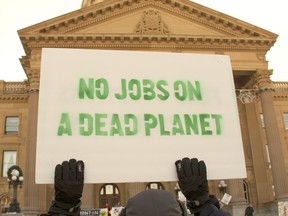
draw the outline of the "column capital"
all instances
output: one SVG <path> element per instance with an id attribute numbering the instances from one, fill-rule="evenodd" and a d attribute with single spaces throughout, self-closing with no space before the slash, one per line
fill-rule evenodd
<path id="1" fill-rule="evenodd" d="M 27 76 L 28 76 L 29 84 L 29 91 L 32 92 L 39 91 L 40 75 L 40 69 L 36 68 L 38 69 L 33 69 L 29 68 L 26 72 Z"/>
<path id="2" fill-rule="evenodd" d="M 274 90 L 273 84 L 271 79 L 270 78 L 273 72 L 273 70 L 257 70 L 254 76 L 256 83 L 257 86 L 260 91 L 273 90 Z"/>

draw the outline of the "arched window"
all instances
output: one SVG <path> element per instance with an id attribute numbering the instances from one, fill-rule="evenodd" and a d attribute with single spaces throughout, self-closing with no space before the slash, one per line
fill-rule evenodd
<path id="1" fill-rule="evenodd" d="M 148 189 L 158 189 L 165 190 L 164 186 L 159 182 L 151 182 L 153 183 L 149 183 L 147 184 L 145 189 L 147 190 Z"/>
<path id="2" fill-rule="evenodd" d="M 100 208 L 106 208 L 106 207 L 110 209 L 111 207 L 119 205 L 120 201 L 120 193 L 118 188 L 116 184 L 104 184 L 100 189 Z"/>
<path id="3" fill-rule="evenodd" d="M 246 203 L 252 203 L 250 201 L 249 190 L 248 183 L 244 180 L 243 180 L 244 198 L 245 196 Z"/>
<path id="4" fill-rule="evenodd" d="M 0 214 L 2 213 L 6 213 L 8 208 L 9 208 L 10 202 L 11 204 L 12 199 L 10 195 L 6 193 L 5 193 L 1 195 L 0 198 L 0 207 L 1 211 Z"/>

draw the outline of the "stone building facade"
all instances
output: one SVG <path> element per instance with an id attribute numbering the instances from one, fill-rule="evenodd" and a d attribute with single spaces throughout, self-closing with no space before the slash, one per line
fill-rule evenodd
<path id="1" fill-rule="evenodd" d="M 242 215 L 247 203 L 252 203 L 256 212 L 260 215 L 277 215 L 277 206 L 279 202 L 288 201 L 288 181 L 287 177 L 288 163 L 288 82 L 274 82 L 269 78 L 273 71 L 268 69 L 266 54 L 276 41 L 277 35 L 261 28 L 195 3 L 193 1 L 179 0 L 106 0 L 102 1 L 84 0 L 80 9 L 23 29 L 19 30 L 18 33 L 26 54 L 20 60 L 28 79 L 22 82 L 10 82 L 0 81 L 0 152 L 1 171 L 0 184 L 0 196 L 1 208 L 4 213 L 13 193 L 8 188 L 7 179 L 5 171 L 9 165 L 15 163 L 22 168 L 24 175 L 24 183 L 23 188 L 18 190 L 18 197 L 22 211 L 26 215 L 36 215 L 47 211 L 53 196 L 53 185 L 35 185 L 35 163 L 37 128 L 37 112 L 38 108 L 41 53 L 42 48 L 70 48 L 93 49 L 122 50 L 133 50 L 186 53 L 220 54 L 230 56 L 237 98 L 247 173 L 247 179 L 224 180 L 227 184 L 226 192 L 232 195 L 231 203 L 224 207 L 235 216 Z M 141 183 L 119 184 L 115 183 L 84 185 L 83 208 L 98 208 L 109 202 L 111 207 L 120 201 L 124 206 L 128 199 L 135 194 L 148 188 L 161 188 L 177 194 L 176 182 L 149 182 Z M 209 181 L 210 192 L 221 198 L 223 192 L 218 189 L 219 181 Z"/>

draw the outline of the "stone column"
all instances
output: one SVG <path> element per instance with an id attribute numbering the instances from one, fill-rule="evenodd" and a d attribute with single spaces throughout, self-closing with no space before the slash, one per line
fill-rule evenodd
<path id="1" fill-rule="evenodd" d="M 288 180 L 285 165 L 285 160 L 283 154 L 282 147 L 279 130 L 274 107 L 273 102 L 273 97 L 272 93 L 273 89 L 272 82 L 270 79 L 270 75 L 271 75 L 273 71 L 264 70 L 260 71 L 257 71 L 255 75 L 256 83 L 258 85 L 262 108 L 264 119 L 266 135 L 269 148 L 271 163 L 272 170 L 273 180 L 275 191 L 276 201 L 284 200 L 288 200 Z"/>
<path id="2" fill-rule="evenodd" d="M 255 179 L 258 199 L 258 203 L 265 203 L 269 202 L 273 200 L 272 186 L 269 182 L 267 174 L 267 170 L 266 166 L 264 162 L 266 160 L 265 155 L 266 150 L 259 130 L 259 123 L 257 119 L 257 114 L 255 110 L 255 103 L 252 102 L 245 104 L 245 108 L 247 121 L 247 125 L 249 134 L 249 138 L 252 156 L 253 170 L 255 174 Z"/>
<path id="3" fill-rule="evenodd" d="M 84 184 L 83 194 L 81 200 L 82 205 L 81 206 L 82 209 L 93 209 L 95 204 L 94 186 L 93 184 Z"/>
<path id="4" fill-rule="evenodd" d="M 25 145 L 26 145 L 26 151 L 25 174 L 26 172 L 25 179 L 23 188 L 24 190 L 24 202 L 23 206 L 22 211 L 24 215 L 33 216 L 37 216 L 40 212 L 40 203 L 39 198 L 40 186 L 35 184 L 35 175 L 36 153 L 36 149 L 37 127 L 38 111 L 39 89 L 39 81 L 40 69 L 35 69 L 27 68 L 28 73 L 30 88 L 29 93 L 28 110 L 27 133 L 27 137 Z"/>
<path id="5" fill-rule="evenodd" d="M 247 206 L 243 189 L 243 180 L 241 179 L 230 179 L 232 180 L 228 180 L 227 186 L 228 185 L 227 189 L 228 195 L 229 193 L 232 197 L 231 202 L 230 204 L 232 209 L 231 208 L 232 215 L 244 215 L 245 209 L 246 205 Z"/>
<path id="6" fill-rule="evenodd" d="M 35 183 L 35 172 L 36 150 L 36 146 L 37 124 L 38 102 L 39 95 L 37 91 L 35 91 L 30 93 L 29 97 L 28 108 L 28 126 L 27 131 L 28 129 L 26 144 L 26 153 L 25 172 L 26 174 L 23 189 L 24 187 L 24 207 L 22 208 L 24 215 L 37 215 L 39 212 L 39 196 L 38 198 L 39 188 Z"/>

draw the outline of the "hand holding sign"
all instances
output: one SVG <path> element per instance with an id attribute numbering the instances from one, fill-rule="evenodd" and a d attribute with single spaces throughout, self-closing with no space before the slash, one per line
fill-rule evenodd
<path id="1" fill-rule="evenodd" d="M 182 192 L 187 200 L 187 206 L 191 213 L 195 213 L 204 212 L 210 211 L 210 207 L 213 211 L 220 207 L 218 199 L 213 195 L 209 195 L 207 176 L 206 165 L 204 161 L 200 161 L 196 158 L 190 159 L 186 157 L 181 160 L 178 160 L 175 162 L 177 175 L 179 180 L 179 185 Z"/>
<path id="2" fill-rule="evenodd" d="M 55 168 L 54 184 L 55 194 L 55 200 L 49 210 L 49 212 L 65 214 L 66 213 L 62 211 L 75 212 L 80 212 L 80 203 L 81 205 L 80 199 L 82 195 L 84 183 L 84 161 L 76 161 L 75 159 L 71 159 L 68 161 L 63 161 L 62 164 L 58 164 Z"/>
<path id="3" fill-rule="evenodd" d="M 203 160 L 198 162 L 198 159 L 194 158 L 190 160 L 189 158 L 184 158 L 181 160 L 179 160 L 175 162 L 177 174 L 179 181 L 179 185 L 183 194 L 184 194 L 187 199 L 189 204 L 193 206 L 193 208 L 198 208 L 204 204 L 208 199 L 209 198 L 208 191 L 208 183 L 207 179 L 206 166 Z"/>

